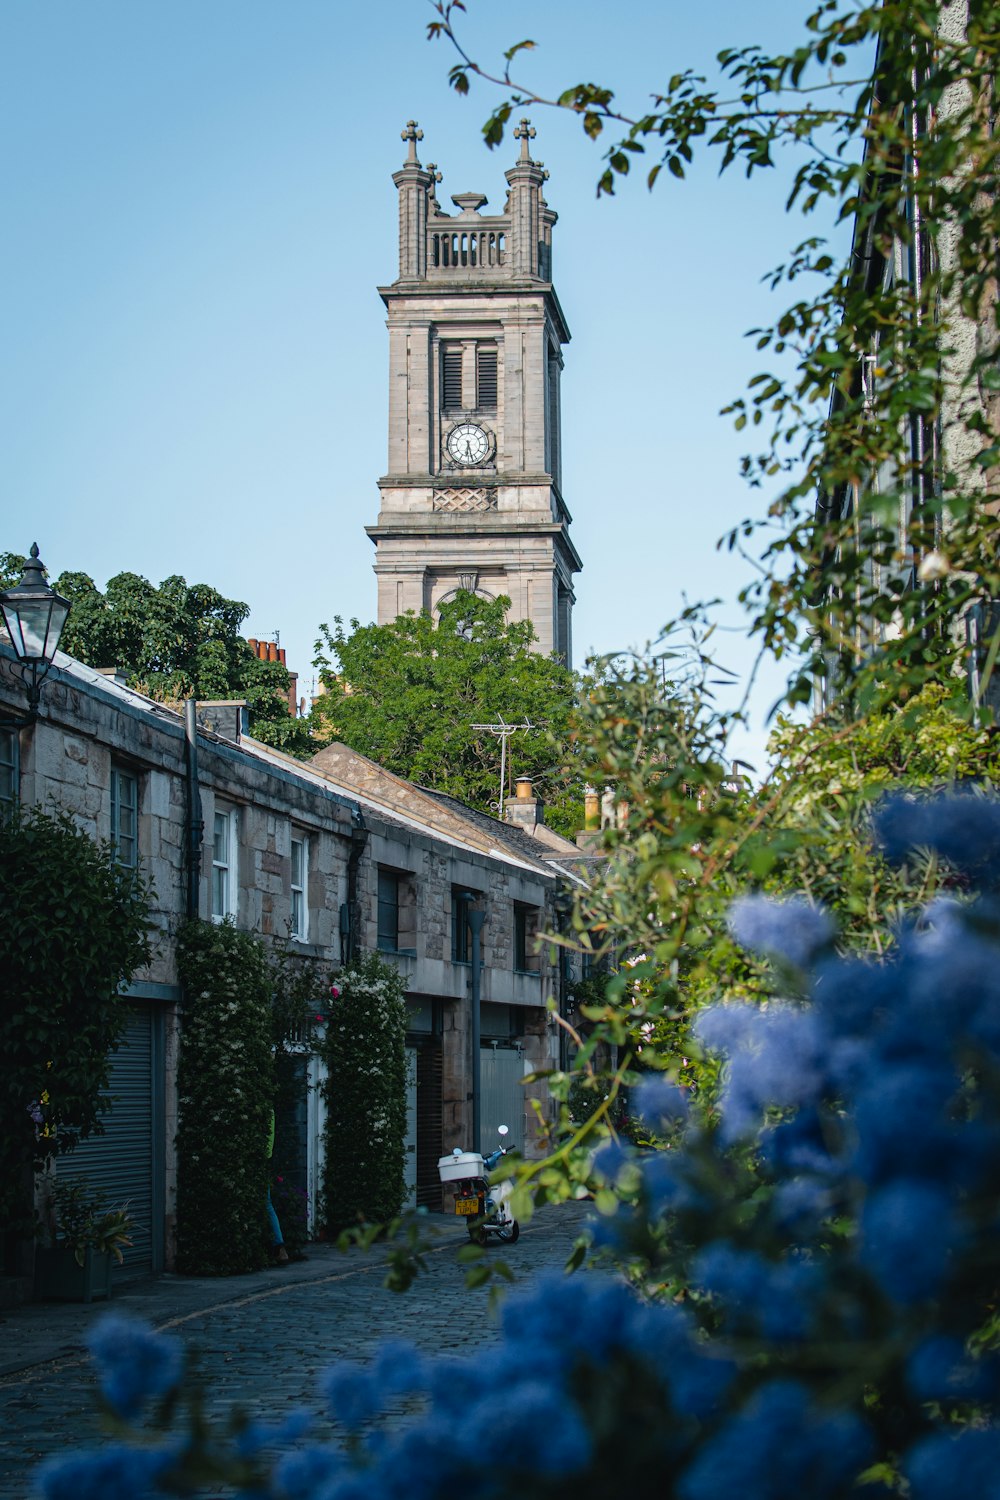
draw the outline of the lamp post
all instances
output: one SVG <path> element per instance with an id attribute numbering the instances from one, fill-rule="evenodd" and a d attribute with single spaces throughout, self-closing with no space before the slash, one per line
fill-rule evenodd
<path id="1" fill-rule="evenodd" d="M 27 691 L 27 712 L 22 718 L 0 720 L 4 728 L 19 727 L 37 720 L 43 680 L 51 668 L 70 607 L 69 601 L 56 593 L 46 582 L 37 544 L 33 544 L 19 584 L 0 593 L 0 608 L 17 660 L 17 666 Z"/>

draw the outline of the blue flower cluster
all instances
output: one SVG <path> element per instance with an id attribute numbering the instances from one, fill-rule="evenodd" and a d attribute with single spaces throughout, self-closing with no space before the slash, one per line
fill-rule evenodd
<path id="1" fill-rule="evenodd" d="M 335 1418 L 352 1433 L 358 1445 L 349 1464 L 337 1450 L 315 1448 L 280 1461 L 276 1474 L 277 1492 L 294 1500 L 438 1500 L 459 1493 L 490 1500 L 516 1492 L 553 1492 L 602 1477 L 608 1491 L 628 1478 L 630 1490 L 654 1492 L 654 1477 L 684 1462 L 705 1422 L 721 1409 L 737 1369 L 723 1351 L 703 1348 L 691 1322 L 679 1309 L 644 1303 L 617 1279 L 548 1276 L 505 1302 L 500 1346 L 461 1357 L 425 1357 L 406 1343 L 385 1344 L 375 1364 L 365 1368 L 343 1361 L 322 1382 Z M 422 1406 L 420 1420 L 385 1433 L 374 1421 L 388 1400 L 410 1395 Z M 606 1382 L 613 1372 L 619 1386 L 616 1419 L 608 1422 Z M 644 1412 L 646 1420 L 636 1424 L 628 1451 L 622 1451 L 623 1424 L 630 1412 Z"/>
<path id="2" fill-rule="evenodd" d="M 828 918 L 805 903 L 742 902 L 733 915 L 733 933 L 793 969 L 799 999 L 714 1007 L 698 1023 L 701 1043 L 726 1058 L 717 1119 L 698 1120 L 680 1091 L 655 1082 L 638 1102 L 645 1117 L 683 1131 L 678 1145 L 648 1154 L 608 1148 L 596 1164 L 604 1179 L 642 1182 L 635 1205 L 604 1220 L 603 1234 L 644 1294 L 609 1276 L 551 1277 L 505 1302 L 501 1344 L 462 1358 L 426 1357 L 407 1344 L 386 1344 L 373 1366 L 337 1365 L 324 1377 L 322 1394 L 346 1441 L 337 1446 L 308 1437 L 258 1476 L 252 1493 L 270 1500 L 490 1500 L 514 1493 L 527 1500 L 622 1492 L 634 1500 L 848 1500 L 867 1470 L 866 1494 L 907 1488 L 912 1500 L 998 1493 L 1000 1363 L 990 1322 L 1000 1283 L 1000 913 L 989 888 L 1000 881 L 1000 805 L 962 796 L 931 803 L 893 803 L 881 818 L 887 853 L 903 859 L 915 845 L 940 852 L 983 897 L 936 903 L 902 934 L 895 955 L 880 964 L 836 957 Z M 92 1343 L 106 1400 L 125 1419 L 177 1387 L 183 1372 L 176 1348 L 120 1321 L 104 1324 Z M 39 1480 L 45 1500 L 172 1493 L 172 1451 L 166 1438 L 162 1450 L 119 1448 L 59 1460 Z M 237 1458 L 260 1451 L 260 1435 L 247 1431 Z M 407 1403 L 407 1421 L 382 1423 L 383 1413 Z"/>
<path id="3" fill-rule="evenodd" d="M 115 1415 L 128 1420 L 138 1417 L 151 1401 L 164 1398 L 174 1392 L 180 1383 L 184 1367 L 183 1347 L 178 1337 L 165 1335 L 154 1336 L 144 1324 L 135 1319 L 112 1313 L 100 1321 L 86 1341 L 97 1367 L 102 1394 Z"/>

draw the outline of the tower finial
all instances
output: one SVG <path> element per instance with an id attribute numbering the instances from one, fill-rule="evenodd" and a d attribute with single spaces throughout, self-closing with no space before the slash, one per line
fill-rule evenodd
<path id="1" fill-rule="evenodd" d="M 407 142 L 408 150 L 406 165 L 419 165 L 416 150 L 416 142 L 423 139 L 423 132 L 417 126 L 417 122 L 411 119 L 407 122 L 406 127 L 401 133 L 401 139 Z"/>
<path id="2" fill-rule="evenodd" d="M 520 140 L 520 162 L 530 162 L 529 145 L 529 139 L 533 139 L 536 135 L 536 129 L 531 126 L 529 118 L 522 118 L 518 126 L 513 129 L 513 137 Z"/>

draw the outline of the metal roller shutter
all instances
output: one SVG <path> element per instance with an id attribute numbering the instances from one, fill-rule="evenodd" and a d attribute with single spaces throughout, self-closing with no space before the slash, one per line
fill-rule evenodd
<path id="1" fill-rule="evenodd" d="M 111 1057 L 109 1093 L 112 1105 L 103 1118 L 104 1134 L 82 1141 L 72 1153 L 60 1159 L 56 1167 L 60 1179 L 71 1180 L 85 1176 L 90 1187 L 104 1194 L 108 1207 L 127 1203 L 136 1221 L 132 1246 L 124 1251 L 124 1263 L 114 1267 L 113 1276 L 119 1280 L 150 1273 L 162 1267 L 160 1251 L 163 1240 L 162 1209 L 158 1201 L 156 1146 L 158 1138 L 156 1100 L 158 1096 L 159 1019 L 152 1006 L 133 1007 L 120 1047 Z"/>
<path id="2" fill-rule="evenodd" d="M 505 1146 L 524 1154 L 526 1098 L 523 1082 L 526 1070 L 521 1051 L 492 1045 L 481 1048 L 481 1119 L 482 1141 L 472 1149 L 481 1149 L 485 1155 L 491 1152 L 502 1142 L 496 1131 L 499 1125 L 507 1124 L 509 1131 Z"/>
<path id="3" fill-rule="evenodd" d="M 429 1039 L 417 1049 L 416 1093 L 416 1197 L 417 1205 L 439 1210 L 441 1201 L 441 1191 L 437 1166 L 438 1159 L 444 1152 L 442 1141 L 442 1051 L 439 1037 Z"/>

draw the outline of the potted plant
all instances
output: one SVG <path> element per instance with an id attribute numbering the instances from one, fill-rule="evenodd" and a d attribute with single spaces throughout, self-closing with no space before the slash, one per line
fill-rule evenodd
<path id="1" fill-rule="evenodd" d="M 46 1241 L 36 1252 L 35 1290 L 38 1298 L 89 1302 L 97 1298 L 109 1298 L 112 1258 L 121 1264 L 123 1247 L 129 1247 L 134 1222 L 128 1206 L 107 1207 L 103 1193 L 91 1191 L 85 1178 L 61 1183 L 56 1179 L 49 1193 L 42 1223 Z"/>

